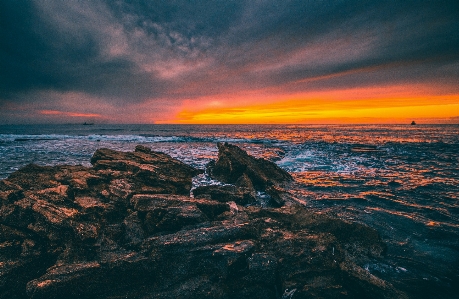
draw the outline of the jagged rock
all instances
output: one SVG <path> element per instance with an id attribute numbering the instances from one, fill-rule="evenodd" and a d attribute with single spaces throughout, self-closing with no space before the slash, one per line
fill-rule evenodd
<path id="1" fill-rule="evenodd" d="M 93 285 L 95 280 L 100 277 L 101 268 L 99 263 L 95 262 L 90 262 L 88 263 L 68 264 L 61 266 L 56 266 L 49 269 L 46 274 L 39 278 L 29 282 L 26 287 L 27 293 L 31 298 L 74 298 L 94 291 L 95 290 L 90 290 Z"/>
<path id="2" fill-rule="evenodd" d="M 45 167 L 29 165 L 0 182 L 0 298 L 226 298 L 384 298 L 405 298 L 403 294 L 386 282 L 372 275 L 361 267 L 373 259 L 384 259 L 385 247 L 377 232 L 365 226 L 313 213 L 289 201 L 288 191 L 278 185 L 291 179 L 266 161 L 250 157 L 245 152 L 228 145 L 220 145 L 222 155 L 221 162 L 232 166 L 234 176 L 229 176 L 237 186 L 212 186 L 193 190 L 194 198 L 190 197 L 191 179 L 198 171 L 163 154 L 154 152 L 144 146 L 138 146 L 133 154 L 103 149 L 97 151 L 92 160 L 94 167 L 70 166 Z M 252 183 L 258 188 L 263 188 L 281 208 L 263 208 L 253 205 L 243 206 L 254 201 Z M 246 167 L 240 172 L 242 162 Z"/>
<path id="3" fill-rule="evenodd" d="M 280 207 L 284 205 L 289 199 L 291 199 L 288 192 L 284 189 L 280 187 L 273 185 L 266 187 L 266 193 L 270 196 L 270 200 L 271 204 L 275 207 Z"/>
<path id="4" fill-rule="evenodd" d="M 0 224 L 0 298 L 26 298 L 25 287 L 26 283 L 31 280 L 44 273 L 44 270 L 53 264 L 53 259 L 49 258 L 49 252 L 46 252 L 46 246 L 32 233 L 26 230 L 15 228 Z"/>
<path id="5" fill-rule="evenodd" d="M 134 196 L 131 200 L 134 209 L 140 212 L 150 212 L 160 208 L 166 210 L 169 208 L 181 207 L 186 209 L 187 208 L 194 210 L 197 208 L 203 212 L 209 219 L 213 220 L 217 216 L 224 212 L 230 210 L 227 204 L 215 201 L 202 199 L 196 199 L 184 196 L 176 195 L 158 194 L 152 195 L 148 194 L 140 194 Z"/>
<path id="6" fill-rule="evenodd" d="M 255 190 L 255 189 L 252 182 L 245 172 L 244 174 L 239 177 L 235 183 L 235 186 L 247 189 L 248 190 Z"/>
<path id="7" fill-rule="evenodd" d="M 18 185 L 21 189 L 29 191 L 40 190 L 57 187 L 62 184 L 62 183 L 57 180 L 62 176 L 61 173 L 71 173 L 81 171 L 89 171 L 89 168 L 81 166 L 41 166 L 30 164 L 11 174 L 6 181 L 10 184 Z"/>
<path id="8" fill-rule="evenodd" d="M 255 201 L 255 196 L 254 191 L 246 188 L 241 188 L 231 185 L 210 185 L 208 186 L 200 186 L 196 188 L 192 191 L 195 198 L 205 198 L 222 202 L 228 202 L 233 201 L 241 205 L 246 205 Z"/>
<path id="9" fill-rule="evenodd" d="M 247 179 L 241 178 L 245 175 L 250 179 L 254 187 L 259 190 L 263 190 L 267 187 L 273 184 L 280 185 L 287 182 L 292 181 L 291 175 L 277 166 L 276 164 L 261 158 L 258 159 L 251 156 L 237 146 L 226 143 L 218 143 L 219 152 L 217 161 L 208 168 L 208 172 L 212 178 L 219 180 L 223 182 L 233 184 Z"/>
<path id="10" fill-rule="evenodd" d="M 107 169 L 116 171 L 127 172 L 138 182 L 145 186 L 155 187 L 162 190 L 158 193 L 189 194 L 191 187 L 191 178 L 200 173 L 200 171 L 177 160 L 163 153 L 152 151 L 143 146 L 137 146 L 135 152 L 121 152 L 103 148 L 96 151 L 91 159 L 91 163 L 94 165 L 94 169 L 101 170 Z"/>
<path id="11" fill-rule="evenodd" d="M 195 199 L 188 197 L 176 195 L 136 195 L 130 200 L 134 210 L 138 211 L 139 215 L 143 220 L 143 226 L 148 233 L 152 233 L 162 231 L 176 231 L 186 226 L 202 223 L 213 219 L 222 213 L 229 210 L 228 205 L 210 200 Z"/>
<path id="12" fill-rule="evenodd" d="M 141 243 L 144 239 L 146 235 L 142 225 L 142 221 L 141 221 L 137 212 L 133 212 L 128 216 L 124 219 L 123 224 L 124 224 L 125 240 L 128 244 L 135 245 L 137 245 Z"/>

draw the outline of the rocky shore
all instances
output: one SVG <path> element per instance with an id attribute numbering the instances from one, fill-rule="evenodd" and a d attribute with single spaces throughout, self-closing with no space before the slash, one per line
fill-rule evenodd
<path id="1" fill-rule="evenodd" d="M 97 149 L 91 160 L 92 167 L 74 166 L 45 167 L 30 164 L 0 182 L 0 298 L 265 298 L 406 298 L 405 294 L 361 267 L 369 259 L 384 259 L 385 245 L 375 230 L 361 224 L 348 222 L 308 211 L 294 201 L 287 189 L 292 177 L 273 163 L 252 157 L 237 146 L 218 143 L 218 160 L 208 165 L 207 174 L 225 184 L 192 188 L 192 178 L 203 172 L 170 157 L 142 146 L 137 146 L 134 152 L 120 152 L 108 149 Z M 258 194 L 267 194 L 265 202 L 261 203 Z"/>

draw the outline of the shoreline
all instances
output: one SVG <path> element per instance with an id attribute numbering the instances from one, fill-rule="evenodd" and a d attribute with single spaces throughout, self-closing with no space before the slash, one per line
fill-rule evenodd
<path id="1" fill-rule="evenodd" d="M 282 186 L 292 178 L 274 164 L 266 160 L 253 158 L 235 146 L 219 144 L 219 158 L 211 171 L 221 180 L 234 181 L 234 188 L 202 188 L 190 198 L 191 180 L 199 171 L 162 153 L 154 152 L 143 146 L 137 146 L 134 154 L 103 149 L 96 151 L 91 160 L 93 167 L 69 166 L 44 167 L 29 165 L 1 181 L 3 236 L 7 236 L 10 246 L 22 248 L 20 255 L 2 256 L 2 266 L 8 269 L 2 277 L 2 281 L 16 281 L 16 285 L 3 284 L 3 295 L 22 288 L 22 298 L 59 298 L 64 292 L 68 298 L 95 295 L 107 298 L 124 293 L 133 298 L 145 295 L 164 298 L 175 298 L 178 294 L 190 298 L 255 298 L 261 294 L 266 298 L 293 298 L 335 296 L 346 293 L 352 298 L 370 294 L 385 298 L 406 297 L 389 283 L 370 274 L 357 264 L 372 258 L 383 258 L 385 247 L 376 231 L 365 226 L 311 213 L 291 201 Z M 256 204 L 253 192 L 262 189 L 270 194 L 270 207 L 263 208 Z M 120 276 L 131 275 L 136 278 L 114 287 Z M 36 276 L 20 272 L 36 266 Z M 244 167 L 237 169 L 237 161 L 244 162 Z"/>
<path id="2" fill-rule="evenodd" d="M 404 290 L 414 298 L 428 298 L 435 294 L 442 294 L 442 298 L 455 298 L 454 294 L 458 291 L 455 281 L 459 282 L 459 276 L 455 266 L 457 262 L 454 242 L 447 240 L 454 240 L 457 235 L 452 228 L 444 227 L 440 225 L 429 226 L 426 224 L 414 222 L 408 218 L 391 214 L 391 212 L 404 211 L 400 209 L 384 210 L 380 212 L 373 208 L 382 207 L 388 199 L 375 197 L 373 202 L 369 197 L 340 199 L 339 201 L 329 200 L 330 196 L 341 195 L 332 193 L 339 189 L 328 187 L 322 183 L 330 180 L 327 173 L 310 171 L 307 177 L 308 181 L 302 181 L 300 186 L 295 186 L 296 182 L 286 188 L 295 201 L 301 203 L 305 209 L 316 213 L 323 214 L 349 222 L 367 225 L 378 231 L 387 247 L 387 258 L 370 260 L 359 264 L 366 272 L 391 282 L 400 289 Z M 353 182 L 353 178 L 344 176 L 343 178 L 330 178 L 340 184 L 348 184 L 346 180 Z M 352 154 L 357 157 L 361 155 L 374 156 L 382 153 L 372 151 L 368 153 L 356 152 Z M 395 185 L 389 184 L 393 191 L 403 189 L 404 183 Z M 246 149 L 251 151 L 261 145 L 255 144 L 250 144 Z M 380 189 L 369 186 L 362 190 L 368 192 Z M 263 198 L 256 196 L 256 200 L 262 199 L 266 201 L 267 192 L 262 192 Z M 272 157 L 261 151 L 262 155 L 255 155 L 259 157 Z M 205 184 L 198 184 L 204 186 L 217 180 L 207 180 Z M 152 144 L 143 144 L 149 146 L 153 146 L 156 150 L 159 146 Z M 228 193 L 228 190 L 218 190 L 219 193 L 224 192 Z M 120 153 L 127 154 L 125 147 Z M 52 170 L 63 166 L 52 166 Z M 314 200 L 323 196 L 325 200 Z M 347 193 L 352 194 L 354 189 L 350 189 Z M 183 148 L 178 146 L 176 153 Z M 277 151 L 275 147 L 269 150 Z M 83 169 L 93 169 L 89 166 Z M 239 145 L 244 145 L 244 143 L 235 143 Z M 353 153 L 351 145 L 349 151 Z M 389 156 L 383 152 L 382 156 Z M 216 190 L 207 190 L 212 193 Z M 174 148 L 177 144 L 171 144 Z M 160 149 L 165 147 L 160 145 Z M 267 207 L 265 203 L 262 207 Z M 185 148 L 187 153 L 189 149 Z M 304 189 L 306 193 L 302 193 Z"/>

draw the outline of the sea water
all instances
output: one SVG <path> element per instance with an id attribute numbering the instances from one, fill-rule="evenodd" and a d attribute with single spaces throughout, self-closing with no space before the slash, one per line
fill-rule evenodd
<path id="1" fill-rule="evenodd" d="M 375 260 L 364 265 L 365 269 L 374 275 L 390 281 L 395 285 L 412 286 L 410 293 L 420 297 L 453 298 L 457 295 L 459 282 L 459 125 L 206 125 L 4 125 L 0 126 L 0 180 L 27 164 L 52 165 L 65 164 L 90 166 L 90 159 L 95 150 L 103 147 L 124 151 L 132 151 L 138 143 L 170 155 L 192 166 L 203 169 L 208 162 L 217 158 L 216 142 L 227 142 L 238 145 L 252 155 L 270 160 L 291 173 L 295 179 L 291 191 L 295 199 L 309 209 L 351 221 L 364 223 L 376 229 L 388 245 L 387 258 L 381 261 Z M 194 186 L 215 183 L 204 175 L 194 179 Z"/>

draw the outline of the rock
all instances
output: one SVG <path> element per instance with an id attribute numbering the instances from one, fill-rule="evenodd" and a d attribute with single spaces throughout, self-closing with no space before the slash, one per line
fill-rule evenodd
<path id="1" fill-rule="evenodd" d="M 145 231 L 144 231 L 141 219 L 139 217 L 138 212 L 133 212 L 128 216 L 124 219 L 123 224 L 124 224 L 125 240 L 129 245 L 137 245 L 141 243 L 144 239 L 146 235 Z"/>
<path id="2" fill-rule="evenodd" d="M 90 262 L 88 263 L 69 264 L 61 266 L 58 266 L 48 269 L 47 273 L 38 279 L 33 280 L 28 283 L 26 288 L 28 296 L 32 298 L 77 298 L 86 294 L 94 292 L 93 288 L 95 280 L 100 277 L 101 271 L 99 262 Z"/>
<path id="3" fill-rule="evenodd" d="M 36 235 L 26 230 L 14 228 L 0 223 L 0 298 L 26 298 L 25 287 L 26 283 L 31 280 L 42 274 L 44 270 L 54 263 L 53 259 L 50 259 L 50 254 L 46 251 L 46 247 L 41 240 L 37 240 Z"/>
<path id="4" fill-rule="evenodd" d="M 224 212 L 229 210 L 228 205 L 213 201 L 199 199 L 195 199 L 188 197 L 176 195 L 135 195 L 131 200 L 134 209 L 138 211 L 139 215 L 143 220 L 143 226 L 149 234 L 162 231 L 177 231 L 186 226 L 200 224 L 212 220 L 217 216 Z"/>
<path id="5" fill-rule="evenodd" d="M 96 151 L 91 159 L 91 163 L 94 165 L 94 169 L 101 170 L 106 169 L 130 173 L 134 180 L 144 186 L 155 187 L 162 191 L 157 193 L 164 193 L 183 194 L 188 195 L 191 188 L 191 178 L 200 173 L 200 171 L 177 160 L 163 153 L 151 151 L 143 146 L 137 146 L 135 152 L 121 152 L 108 149 L 100 149 Z"/>
<path id="6" fill-rule="evenodd" d="M 172 208 L 180 207 L 184 209 L 189 208 L 194 211 L 196 207 L 205 214 L 207 218 L 213 220 L 217 216 L 224 212 L 229 210 L 229 206 L 227 204 L 211 200 L 200 199 L 196 199 L 184 196 L 176 195 L 159 194 L 155 195 L 140 194 L 134 196 L 131 200 L 134 209 L 140 212 L 144 212 L 144 213 L 153 211 L 157 209 L 162 209 L 166 211 L 167 209 Z"/>
<path id="7" fill-rule="evenodd" d="M 271 284 L 276 284 L 277 264 L 278 260 L 276 256 L 265 253 L 254 253 L 247 259 L 248 263 L 248 275 L 244 278 L 252 282 Z"/>
<path id="8" fill-rule="evenodd" d="M 254 202 L 255 198 L 254 191 L 246 188 L 241 188 L 231 185 L 210 185 L 208 186 L 200 186 L 194 189 L 192 192 L 195 198 L 205 198 L 222 202 L 228 202 L 233 201 L 241 205 L 246 205 Z"/>
<path id="9" fill-rule="evenodd" d="M 277 207 L 281 207 L 285 204 L 286 200 L 286 196 L 288 199 L 288 192 L 285 190 L 279 187 L 273 185 L 266 187 L 266 192 L 270 197 L 270 201 L 273 206 Z"/>
<path id="10" fill-rule="evenodd" d="M 86 171 L 90 170 L 88 168 L 80 166 L 56 166 L 52 167 L 48 166 L 41 166 L 30 164 L 13 173 L 9 176 L 7 180 L 8 184 L 18 185 L 21 189 L 29 191 L 39 190 L 43 190 L 49 188 L 53 188 L 57 187 L 62 184 L 58 180 L 57 175 L 59 174 L 69 172 Z"/>
<path id="11" fill-rule="evenodd" d="M 226 183 L 235 184 L 239 179 L 239 184 L 243 181 L 247 182 L 247 178 L 240 178 L 245 175 L 249 178 L 253 185 L 258 190 L 263 190 L 267 187 L 274 184 L 280 185 L 293 180 L 291 175 L 276 165 L 276 164 L 261 158 L 259 159 L 250 156 L 244 151 L 237 146 L 226 143 L 218 143 L 219 152 L 217 161 L 208 168 L 208 172 L 212 178 L 219 180 Z"/>
<path id="12" fill-rule="evenodd" d="M 0 298 L 230 298 L 368 298 L 404 298 L 404 294 L 385 281 L 364 270 L 361 266 L 374 259 L 384 260 L 385 246 L 377 232 L 361 224 L 351 223 L 310 212 L 290 200 L 287 190 L 280 185 L 292 179 L 269 162 L 251 157 L 241 150 L 229 145 L 220 145 L 221 156 L 215 165 L 226 164 L 231 166 L 233 185 L 199 187 L 193 190 L 194 197 L 190 197 L 191 179 L 198 171 L 166 155 L 154 152 L 143 146 L 138 146 L 133 154 L 103 149 L 96 151 L 92 160 L 94 167 L 68 166 L 45 167 L 29 165 L 0 182 Z M 254 186 L 266 191 L 278 207 L 264 208 L 249 204 L 254 201 Z"/>
<path id="13" fill-rule="evenodd" d="M 235 186 L 242 188 L 244 188 L 248 190 L 255 190 L 255 189 L 252 182 L 248 176 L 248 175 L 244 173 L 239 177 L 235 183 Z"/>

